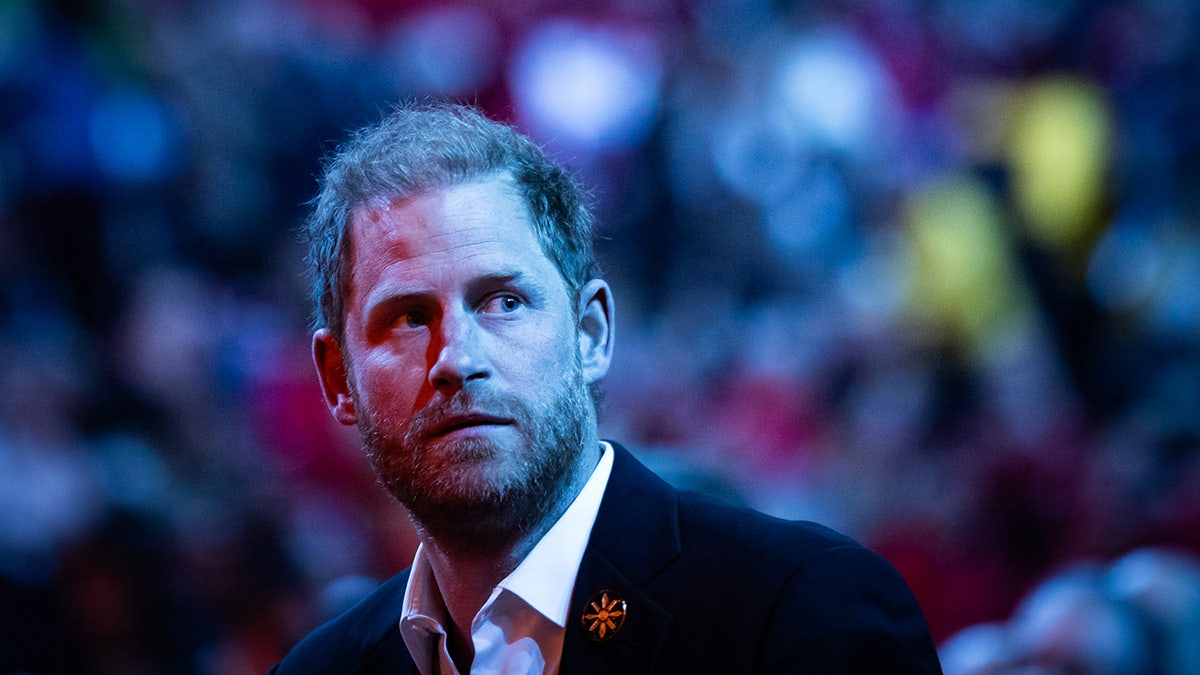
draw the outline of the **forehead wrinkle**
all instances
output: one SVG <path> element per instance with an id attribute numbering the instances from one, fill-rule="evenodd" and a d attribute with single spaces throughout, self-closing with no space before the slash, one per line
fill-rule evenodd
<path id="1" fill-rule="evenodd" d="M 406 217 L 401 223 L 389 222 L 380 217 L 371 217 L 362 222 L 363 234 L 397 253 L 397 259 L 402 260 L 428 253 L 449 252 L 459 249 L 499 243 L 497 228 L 501 221 L 509 221 L 502 213 L 467 213 L 457 215 L 453 229 L 448 231 L 440 216 L 431 218 L 424 214 L 416 214 Z M 513 217 L 510 221 L 520 223 L 532 242 L 541 250 L 531 225 L 521 222 L 521 217 Z M 440 239 L 457 239 L 464 235 L 470 238 L 466 241 L 454 241 L 448 245 L 434 246 L 423 249 L 418 244 L 427 243 L 433 244 Z"/>

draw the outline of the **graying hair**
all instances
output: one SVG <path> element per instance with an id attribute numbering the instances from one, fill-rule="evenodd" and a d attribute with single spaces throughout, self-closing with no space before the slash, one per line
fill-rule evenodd
<path id="1" fill-rule="evenodd" d="M 571 298 L 576 298 L 583 285 L 600 274 L 592 246 L 593 220 L 579 185 L 530 140 L 508 126 L 487 118 L 474 108 L 447 103 L 397 105 L 378 123 L 358 130 L 326 160 L 307 224 L 315 328 L 330 328 L 340 344 L 344 338 L 351 259 L 350 223 L 354 210 L 377 199 L 403 198 L 493 177 L 511 177 L 529 212 L 541 250 L 560 272 Z"/>

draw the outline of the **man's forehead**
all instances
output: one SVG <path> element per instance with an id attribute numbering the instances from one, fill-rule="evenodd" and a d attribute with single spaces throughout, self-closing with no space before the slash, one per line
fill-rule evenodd
<path id="1" fill-rule="evenodd" d="M 492 177 L 443 187 L 436 187 L 410 194 L 377 196 L 351 211 L 351 229 L 354 234 L 363 234 L 390 239 L 420 236 L 448 223 L 464 230 L 475 228 L 479 234 L 487 230 L 507 229 L 516 224 L 514 231 L 525 231 L 536 236 L 527 207 L 511 181 L 501 177 Z"/>
<path id="2" fill-rule="evenodd" d="M 512 185 L 500 180 L 492 179 L 409 195 L 379 199 L 354 211 L 352 215 L 351 240 L 354 278 L 369 283 L 386 268 L 398 271 L 434 270 L 490 273 L 501 267 L 533 274 L 562 276 L 556 264 L 550 259 L 540 242 L 525 205 Z"/>
<path id="3" fill-rule="evenodd" d="M 459 192 L 471 192 L 483 189 L 498 195 L 502 194 L 516 204 L 524 205 L 518 182 L 511 172 L 501 172 L 480 174 L 461 179 L 447 179 L 443 181 L 433 181 L 423 186 L 398 187 L 395 191 L 383 191 L 365 198 L 352 209 L 352 214 L 363 210 L 385 210 L 397 208 L 414 200 L 448 195 Z"/>

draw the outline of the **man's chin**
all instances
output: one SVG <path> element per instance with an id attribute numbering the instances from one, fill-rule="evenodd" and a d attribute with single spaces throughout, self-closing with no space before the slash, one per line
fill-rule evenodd
<path id="1" fill-rule="evenodd" d="M 435 439 L 423 448 L 422 455 L 432 461 L 439 461 L 452 467 L 457 466 L 483 465 L 494 462 L 505 457 L 511 457 L 517 449 L 503 447 L 499 440 L 478 434 L 468 435 L 460 432 Z"/>
<path id="2" fill-rule="evenodd" d="M 418 490 L 423 489 L 425 500 L 435 503 L 444 508 L 456 503 L 483 508 L 502 506 L 516 495 L 527 491 L 526 477 L 522 476 L 507 462 L 490 459 L 473 459 L 459 461 L 443 467 L 438 479 L 416 486 Z"/>
<path id="3" fill-rule="evenodd" d="M 521 461 L 487 444 L 472 443 L 464 444 L 459 443 L 435 453 L 418 471 L 376 466 L 376 470 L 383 484 L 396 499 L 414 513 L 478 512 L 485 515 L 498 509 L 508 508 L 512 502 L 522 502 L 533 487 Z"/>
<path id="4" fill-rule="evenodd" d="M 418 490 L 391 490 L 393 496 L 407 508 L 419 527 L 436 536 L 442 546 L 459 549 L 461 555 L 471 552 L 483 555 L 502 550 L 530 531 L 545 514 L 551 493 L 540 488 L 531 490 L 528 484 L 511 484 L 485 471 L 457 471 L 455 476 L 439 482 L 438 486 L 423 486 Z"/>
<path id="5" fill-rule="evenodd" d="M 582 387 L 577 397 L 565 388 L 549 408 L 554 414 L 532 415 L 516 404 L 495 408 L 508 410 L 513 423 L 468 425 L 447 431 L 435 423 L 411 423 L 400 436 L 380 432 L 366 417 L 359 422 L 371 461 L 384 486 L 410 512 L 418 527 L 445 547 L 482 555 L 495 553 L 537 529 L 538 525 L 557 512 L 579 466 L 585 435 L 583 426 L 590 418 Z"/>

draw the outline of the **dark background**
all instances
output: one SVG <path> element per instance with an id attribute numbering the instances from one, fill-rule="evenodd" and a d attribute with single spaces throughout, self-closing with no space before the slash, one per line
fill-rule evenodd
<path id="1" fill-rule="evenodd" d="M 1198 672 L 1200 656 L 1182 640 L 1200 620 L 1200 300 L 1200 6 L 1187 0 L 1037 2 L 1033 0 L 481 2 L 111 0 L 107 2 L 0 0 L 0 673 L 260 673 L 304 633 L 375 580 L 406 566 L 416 542 L 402 513 L 374 483 L 351 430 L 336 428 L 323 406 L 309 360 L 307 283 L 296 233 L 323 154 L 394 100 L 441 96 L 474 103 L 532 135 L 594 190 L 602 259 L 618 300 L 617 351 L 601 428 L 673 480 L 786 517 L 821 520 L 887 555 L 918 594 L 951 672 L 1071 659 L 1087 672 Z"/>

